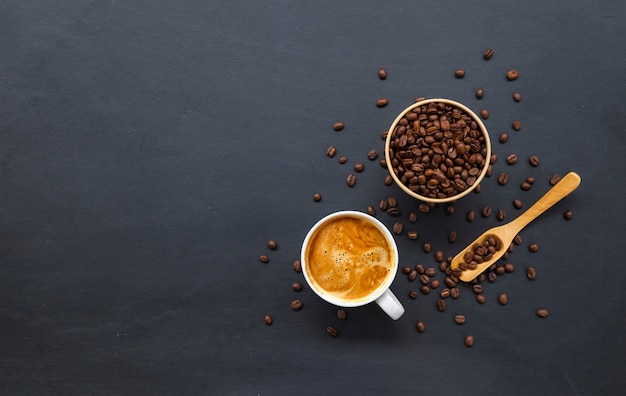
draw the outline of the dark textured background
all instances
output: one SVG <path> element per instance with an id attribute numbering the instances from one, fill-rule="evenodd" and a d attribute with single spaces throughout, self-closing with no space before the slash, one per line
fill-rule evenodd
<path id="1" fill-rule="evenodd" d="M 484 2 L 339 2 L 145 1 L 57 1 L 5 0 L 0 6 L 0 388 L 1 394 L 572 394 L 623 394 L 626 383 L 626 317 L 623 267 L 625 140 L 626 4 L 620 1 Z M 348 320 L 338 322 L 334 309 L 306 289 L 296 294 L 290 284 L 303 278 L 290 269 L 307 229 L 320 217 L 340 209 L 363 210 L 391 194 L 399 199 L 403 222 L 418 203 L 382 182 L 386 171 L 365 156 L 370 149 L 382 150 L 381 134 L 397 114 L 418 96 L 455 98 L 477 111 L 490 109 L 489 128 L 499 158 L 493 173 L 510 172 L 512 182 L 502 188 L 493 177 L 484 181 L 481 192 L 462 199 L 451 217 L 439 207 L 418 219 L 419 241 L 398 237 L 402 265 L 435 264 L 420 248 L 425 241 L 451 256 L 495 221 L 495 216 L 466 223 L 465 213 L 488 205 L 516 216 L 510 200 L 520 197 L 527 206 L 549 189 L 548 178 L 574 170 L 582 176 L 582 186 L 522 232 L 524 242 L 510 257 L 517 270 L 486 286 L 487 304 L 477 305 L 467 284 L 443 314 L 434 309 L 435 293 L 410 301 L 406 294 L 417 286 L 399 274 L 392 288 L 408 310 L 398 322 L 391 321 L 374 305 L 348 310 Z M 344 179 L 358 159 L 367 163 L 354 188 L 347 188 Z M 350 160 L 345 166 L 324 155 L 331 143 Z M 521 192 L 518 184 L 531 174 L 539 180 L 530 192 Z M 522 269 L 530 264 L 538 268 L 537 280 L 528 282 Z M 518 164 L 507 167 L 502 158 L 513 151 L 522 158 Z M 512 67 L 521 71 L 519 80 L 508 83 L 503 75 Z M 536 307 L 548 307 L 552 315 L 542 321 L 534 315 Z M 301 312 L 292 312 L 288 304 L 297 297 L 305 303 Z M 465 348 L 462 337 L 471 332 L 477 340 L 473 348 Z M 510 303 L 499 307 L 495 296 L 506 290 Z M 456 312 L 468 316 L 464 327 L 451 321 Z M 515 118 L 523 121 L 523 130 L 514 133 L 509 126 Z M 526 158 L 538 154 L 542 164 L 532 169 Z M 507 129 L 512 137 L 504 146 L 496 138 Z M 391 103 L 381 110 L 373 104 L 384 95 Z M 325 334 L 328 324 L 339 328 L 337 339 Z M 265 247 L 268 239 L 278 240 L 279 249 L 272 252 Z M 534 256 L 525 248 L 532 241 L 542 248 Z M 389 78 L 380 82 L 375 73 L 386 66 Z M 446 240 L 451 229 L 460 233 L 455 245 Z M 468 74 L 457 81 L 452 72 L 462 66 Z M 337 119 L 347 123 L 343 132 L 331 130 Z M 482 102 L 473 97 L 477 86 L 486 89 Z M 481 53 L 491 46 L 496 54 L 486 62 Z M 427 324 L 425 334 L 414 330 L 417 319 Z M 570 223 L 561 218 L 567 208 L 576 214 Z M 262 323 L 266 312 L 275 316 L 272 327 Z M 510 100 L 515 89 L 524 95 L 520 104 Z M 390 226 L 396 220 L 383 213 L 377 216 Z M 269 254 L 270 264 L 260 264 L 259 254 Z M 314 191 L 323 194 L 321 203 L 311 201 Z"/>

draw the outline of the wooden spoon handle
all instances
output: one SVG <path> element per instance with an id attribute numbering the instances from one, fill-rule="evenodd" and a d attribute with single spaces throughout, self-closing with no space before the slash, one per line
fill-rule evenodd
<path id="1" fill-rule="evenodd" d="M 512 227 L 516 230 L 515 234 L 523 229 L 526 225 L 576 189 L 581 184 L 581 178 L 576 172 L 570 172 L 534 204 L 516 219 L 512 223 Z"/>

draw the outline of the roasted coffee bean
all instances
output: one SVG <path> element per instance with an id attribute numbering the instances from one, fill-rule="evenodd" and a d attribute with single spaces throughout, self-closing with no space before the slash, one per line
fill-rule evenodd
<path id="1" fill-rule="evenodd" d="M 503 210 L 499 210 L 497 213 L 496 217 L 498 221 L 503 221 L 505 218 L 505 211 Z"/>
<path id="2" fill-rule="evenodd" d="M 516 131 L 517 131 L 521 130 L 522 126 L 521 121 L 517 120 L 515 120 L 512 124 L 512 128 Z"/>
<path id="3" fill-rule="evenodd" d="M 460 290 L 456 287 L 452 287 L 450 290 L 450 294 L 451 298 L 455 299 L 459 298 L 460 294 Z"/>
<path id="4" fill-rule="evenodd" d="M 345 164 L 347 161 L 347 157 L 345 156 L 341 156 L 340 158 L 339 156 L 338 162 L 341 164 Z"/>
<path id="5" fill-rule="evenodd" d="M 268 248 L 272 250 L 276 250 L 278 246 L 277 242 L 274 240 L 269 240 L 267 243 Z"/>
<path id="6" fill-rule="evenodd" d="M 416 223 L 418 219 L 418 217 L 417 213 L 413 212 L 412 211 L 409 215 L 409 222 L 412 223 Z"/>
<path id="7" fill-rule="evenodd" d="M 445 311 L 447 307 L 446 303 L 443 299 L 439 299 L 436 304 L 436 306 L 439 312 L 443 312 Z"/>
<path id="8" fill-rule="evenodd" d="M 424 253 L 430 253 L 432 247 L 430 243 L 427 242 L 423 244 L 423 249 Z"/>
<path id="9" fill-rule="evenodd" d="M 466 335 L 466 336 L 464 340 L 464 344 L 468 347 L 472 347 L 474 344 L 474 336 L 472 335 Z"/>
<path id="10" fill-rule="evenodd" d="M 524 191 L 529 191 L 531 188 L 532 187 L 531 184 L 526 181 L 525 181 L 520 184 L 520 188 Z"/>
<path id="11" fill-rule="evenodd" d="M 425 269 L 423 265 L 421 264 L 416 264 L 415 267 L 415 269 L 419 275 L 425 274 Z"/>
<path id="12" fill-rule="evenodd" d="M 441 290 L 439 295 L 442 299 L 446 298 L 450 296 L 450 289 L 446 288 L 445 288 Z"/>
<path id="13" fill-rule="evenodd" d="M 419 235 L 417 231 L 413 230 L 407 232 L 407 235 L 409 239 L 414 240 L 418 239 Z"/>
<path id="14" fill-rule="evenodd" d="M 418 292 L 414 290 L 411 290 L 409 293 L 409 298 L 414 299 L 416 299 L 418 296 Z"/>
<path id="15" fill-rule="evenodd" d="M 356 164 L 355 162 L 353 169 L 357 172 L 363 172 L 364 170 L 364 164 L 361 162 L 357 162 Z"/>
<path id="16" fill-rule="evenodd" d="M 518 246 L 522 244 L 523 241 L 521 235 L 517 233 L 513 239 L 513 243 Z"/>
<path id="17" fill-rule="evenodd" d="M 536 311 L 536 315 L 541 318 L 547 318 L 549 314 L 549 311 L 546 309 L 539 309 Z"/>
<path id="18" fill-rule="evenodd" d="M 429 213 L 431 208 L 429 205 L 421 203 L 421 204 L 418 205 L 418 211 L 422 213 Z"/>
<path id="19" fill-rule="evenodd" d="M 339 131 L 343 130 L 345 126 L 344 122 L 335 122 L 333 126 L 333 128 L 335 131 Z"/>
<path id="20" fill-rule="evenodd" d="M 514 272 L 515 267 L 513 263 L 507 262 L 506 264 L 505 262 L 504 268 L 505 272 L 510 273 Z"/>
<path id="21" fill-rule="evenodd" d="M 387 175 L 384 180 L 384 184 L 387 186 L 391 186 L 393 184 L 393 180 L 392 176 L 388 175 Z"/>
<path id="22" fill-rule="evenodd" d="M 446 208 L 446 214 L 450 215 L 454 214 L 454 206 L 452 205 L 448 205 Z"/>
<path id="23" fill-rule="evenodd" d="M 326 153 L 328 157 L 333 158 L 336 154 L 337 150 L 335 146 L 329 146 L 327 149 Z"/>
<path id="24" fill-rule="evenodd" d="M 486 206 L 482 209 L 481 213 L 484 218 L 489 217 L 491 215 L 492 211 L 491 207 L 487 206 Z"/>
<path id="25" fill-rule="evenodd" d="M 400 215 L 400 211 L 398 207 L 392 207 L 387 209 L 387 213 L 388 215 L 396 217 Z"/>
<path id="26" fill-rule="evenodd" d="M 444 255 L 442 251 L 440 250 L 436 250 L 434 254 L 434 258 L 436 262 L 442 262 L 444 259 Z"/>
<path id="27" fill-rule="evenodd" d="M 485 51 L 483 55 L 483 56 L 485 60 L 489 60 L 493 55 L 493 50 L 490 48 L 486 50 Z"/>
<path id="28" fill-rule="evenodd" d="M 487 303 L 486 302 L 486 296 L 485 298 L 484 294 L 477 294 L 476 297 L 476 301 L 481 304 Z"/>
<path id="29" fill-rule="evenodd" d="M 401 235 L 404 227 L 402 223 L 398 222 L 396 222 L 393 226 L 392 231 L 397 235 Z"/>
<path id="30" fill-rule="evenodd" d="M 378 154 L 377 150 L 373 149 L 368 152 L 368 159 L 372 161 L 377 159 L 378 155 Z"/>
<path id="31" fill-rule="evenodd" d="M 413 270 L 407 275 L 407 279 L 411 282 L 415 281 L 416 280 L 418 276 L 418 272 L 414 270 Z"/>
<path id="32" fill-rule="evenodd" d="M 346 183 L 349 187 L 353 187 L 356 184 L 357 180 L 356 175 L 352 174 L 349 174 L 346 179 Z"/>
<path id="33" fill-rule="evenodd" d="M 495 282 L 497 279 L 497 275 L 496 273 L 492 271 L 487 274 L 487 280 L 490 282 Z"/>
<path id="34" fill-rule="evenodd" d="M 376 102 L 376 106 L 380 108 L 387 106 L 389 101 L 388 100 L 387 98 L 379 98 Z"/>
<path id="35" fill-rule="evenodd" d="M 508 174 L 503 172 L 498 177 L 498 183 L 501 185 L 506 185 L 508 182 L 509 177 Z"/>
<path id="36" fill-rule="evenodd" d="M 264 316 L 264 320 L 265 324 L 269 326 L 270 325 L 273 323 L 273 319 L 271 315 L 267 314 Z"/>
<path id="37" fill-rule="evenodd" d="M 345 320 L 347 316 L 345 310 L 343 309 L 338 309 L 337 312 L 337 318 L 340 320 Z"/>
<path id="38" fill-rule="evenodd" d="M 513 92 L 513 100 L 516 102 L 520 102 L 522 98 L 520 93 L 519 92 L 515 92 L 514 94 Z"/>
<path id="39" fill-rule="evenodd" d="M 570 220 L 573 218 L 573 211 L 571 210 L 566 210 L 563 215 L 564 219 L 569 221 Z"/>
<path id="40" fill-rule="evenodd" d="M 425 285 L 429 283 L 430 281 L 429 275 L 423 274 L 419 277 L 420 282 Z"/>
<path id="41" fill-rule="evenodd" d="M 418 332 L 423 333 L 426 329 L 425 324 L 423 322 L 419 321 L 416 324 L 416 328 Z"/>
<path id="42" fill-rule="evenodd" d="M 338 335 L 339 334 L 337 329 L 332 326 L 328 326 L 326 329 L 326 332 L 333 337 L 337 337 Z"/>
<path id="43" fill-rule="evenodd" d="M 403 266 L 401 271 L 402 271 L 403 274 L 407 275 L 412 271 L 411 267 L 407 266 Z"/>
<path id="44" fill-rule="evenodd" d="M 389 208 L 397 207 L 397 202 L 396 198 L 392 196 L 387 198 L 387 204 Z"/>
<path id="45" fill-rule="evenodd" d="M 506 305 L 508 302 L 508 297 L 506 293 L 501 293 L 498 297 L 498 301 L 500 305 Z"/>
<path id="46" fill-rule="evenodd" d="M 379 160 L 379 164 L 381 167 L 382 168 L 386 170 L 387 169 L 387 165 L 386 160 L 387 159 L 383 158 Z"/>
<path id="47" fill-rule="evenodd" d="M 387 77 L 387 72 L 385 68 L 379 68 L 378 71 L 378 76 L 380 80 L 385 80 Z"/>
<path id="48" fill-rule="evenodd" d="M 528 250 L 533 253 L 539 251 L 539 245 L 536 243 L 531 243 L 530 245 L 529 243 Z"/>
<path id="49" fill-rule="evenodd" d="M 506 159 L 507 164 L 514 164 L 518 161 L 518 157 L 516 154 L 512 153 L 507 156 Z"/>
<path id="50" fill-rule="evenodd" d="M 320 202 L 322 198 L 321 194 L 317 193 L 314 193 L 313 196 L 313 200 L 316 202 Z"/>
<path id="51" fill-rule="evenodd" d="M 367 209 L 367 213 L 372 216 L 375 216 L 376 215 L 376 211 L 374 207 L 372 206 L 368 206 Z"/>
<path id="52" fill-rule="evenodd" d="M 302 269 L 301 268 L 301 264 L 300 260 L 295 260 L 292 265 L 292 269 L 297 273 L 301 273 Z"/>
<path id="53" fill-rule="evenodd" d="M 301 309 L 303 304 L 302 304 L 301 300 L 293 300 L 291 304 L 291 308 L 296 311 L 300 310 Z"/>
<path id="54" fill-rule="evenodd" d="M 507 79 L 511 81 L 515 80 L 519 77 L 519 73 L 517 70 L 513 69 L 511 70 L 509 70 L 506 75 Z"/>
<path id="55" fill-rule="evenodd" d="M 523 206 L 522 201 L 518 199 L 514 199 L 513 202 L 513 206 L 517 209 L 521 209 Z"/>
<path id="56" fill-rule="evenodd" d="M 477 284 L 473 286 L 472 289 L 476 294 L 479 294 L 483 292 L 483 286 L 479 284 Z"/>
<path id="57" fill-rule="evenodd" d="M 465 70 L 463 69 L 456 69 L 454 74 L 456 78 L 463 78 L 465 75 Z"/>
<path id="58" fill-rule="evenodd" d="M 430 289 L 429 286 L 425 285 L 422 285 L 420 288 L 420 292 L 425 295 L 428 295 L 430 293 Z"/>
<path id="59" fill-rule="evenodd" d="M 429 277 L 433 277 L 436 276 L 436 269 L 432 267 L 429 267 L 425 269 L 425 273 L 424 274 Z"/>
<path id="60" fill-rule="evenodd" d="M 466 220 L 469 222 L 472 222 L 475 218 L 475 213 L 472 209 L 472 211 L 469 211 L 466 216 Z"/>
<path id="61" fill-rule="evenodd" d="M 446 271 L 450 272 L 449 264 L 445 261 L 441 261 L 439 264 L 439 271 L 442 272 L 446 272 Z"/>
<path id="62" fill-rule="evenodd" d="M 527 176 L 526 182 L 530 184 L 531 185 L 533 185 L 534 184 L 536 180 L 535 177 L 529 176 L 528 178 Z"/>
<path id="63" fill-rule="evenodd" d="M 259 258 L 262 263 L 269 263 L 269 257 L 266 255 L 260 255 L 260 257 Z"/>
<path id="64" fill-rule="evenodd" d="M 489 111 L 486 109 L 484 109 L 480 111 L 480 114 L 481 118 L 485 119 L 485 120 L 489 118 Z"/>
<path id="65" fill-rule="evenodd" d="M 534 280 L 536 277 L 536 271 L 534 267 L 530 266 L 526 268 L 526 275 L 529 280 Z"/>
<path id="66" fill-rule="evenodd" d="M 451 231 L 448 237 L 448 241 L 451 243 L 452 243 L 456 242 L 457 238 L 457 233 L 455 231 Z"/>
<path id="67" fill-rule="evenodd" d="M 449 287 L 452 288 L 456 286 L 457 284 L 457 282 L 449 276 L 444 279 L 444 283 Z"/>
<path id="68" fill-rule="evenodd" d="M 529 157 L 529 161 L 531 165 L 535 167 L 539 165 L 540 162 L 539 157 L 535 156 L 537 155 L 532 155 Z"/>
<path id="69" fill-rule="evenodd" d="M 482 88 L 478 88 L 475 93 L 476 97 L 476 98 L 481 99 L 484 95 L 484 90 Z"/>
<path id="70" fill-rule="evenodd" d="M 466 320 L 465 316 L 460 314 L 456 314 L 454 318 L 455 323 L 460 324 L 464 324 Z"/>
<path id="71" fill-rule="evenodd" d="M 504 132 L 502 132 L 499 137 L 499 142 L 501 143 L 505 143 L 508 139 L 508 133 Z"/>
<path id="72" fill-rule="evenodd" d="M 550 185 L 554 186 L 555 185 L 560 181 L 560 175 L 555 175 L 551 177 L 550 181 Z"/>
<path id="73" fill-rule="evenodd" d="M 292 290 L 295 291 L 301 291 L 303 288 L 303 286 L 301 282 L 300 282 L 297 281 L 292 283 Z"/>
<path id="74" fill-rule="evenodd" d="M 497 266 L 495 269 L 496 275 L 501 275 L 505 273 L 505 270 L 504 266 Z"/>

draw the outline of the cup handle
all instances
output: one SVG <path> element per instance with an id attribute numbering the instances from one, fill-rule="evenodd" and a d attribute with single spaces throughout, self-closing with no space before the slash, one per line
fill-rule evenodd
<path id="1" fill-rule="evenodd" d="M 404 314 L 405 310 L 404 308 L 397 298 L 391 291 L 392 290 L 388 289 L 379 297 L 375 301 L 393 320 L 397 320 Z"/>

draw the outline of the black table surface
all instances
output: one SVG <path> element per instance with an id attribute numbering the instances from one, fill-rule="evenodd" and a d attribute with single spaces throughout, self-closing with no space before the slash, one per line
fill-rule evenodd
<path id="1" fill-rule="evenodd" d="M 626 384 L 626 318 L 623 265 L 626 117 L 626 3 L 619 1 L 485 2 L 359 2 L 122 1 L 58 1 L 4 0 L 0 6 L 0 388 L 1 394 L 197 394 L 260 395 L 289 394 L 333 395 L 356 394 L 624 394 Z M 467 222 L 465 213 L 485 207 L 505 211 L 507 221 L 522 213 L 510 204 L 517 197 L 528 207 L 549 189 L 551 176 L 579 172 L 582 186 L 520 232 L 522 242 L 507 259 L 516 269 L 484 284 L 485 305 L 477 304 L 470 285 L 459 284 L 460 298 L 448 299 L 445 313 L 435 309 L 441 287 L 413 300 L 407 295 L 420 286 L 399 272 L 391 288 L 407 311 L 397 322 L 390 319 L 374 304 L 346 310 L 346 320 L 337 319 L 337 308 L 317 298 L 307 286 L 295 293 L 291 283 L 305 280 L 291 268 L 307 231 L 320 217 L 337 210 L 364 210 L 393 195 L 402 213 L 396 219 L 379 210 L 376 216 L 388 226 L 402 221 L 405 231 L 396 237 L 402 266 L 436 266 L 435 250 L 451 257 L 484 230 L 499 223 L 494 214 Z M 455 203 L 452 215 L 441 205 L 419 213 L 419 202 L 383 181 L 388 172 L 379 165 L 385 147 L 381 136 L 398 113 L 419 97 L 453 99 L 491 114 L 486 121 L 498 159 L 479 191 Z M 345 184 L 355 162 L 366 164 L 354 187 Z M 530 192 L 518 187 L 530 175 L 537 179 Z M 509 69 L 518 69 L 521 77 L 511 82 L 504 77 Z M 524 270 L 534 265 L 538 278 L 529 282 Z M 508 166 L 503 158 L 514 152 L 521 160 Z M 496 182 L 502 171 L 511 177 L 506 187 Z M 506 307 L 496 302 L 502 291 L 510 297 Z M 467 333 L 476 337 L 472 349 L 463 344 Z M 295 298 L 304 302 L 300 312 L 289 308 Z M 329 145 L 337 146 L 337 157 L 325 156 Z M 538 307 L 550 310 L 546 319 L 536 317 Z M 465 325 L 453 322 L 456 313 L 467 316 Z M 376 74 L 381 66 L 389 72 L 384 82 Z M 541 158 L 538 167 L 529 165 L 530 154 Z M 332 125 L 343 120 L 346 129 L 336 133 Z M 385 108 L 375 106 L 379 97 L 390 99 Z M 453 77 L 457 67 L 467 71 L 463 79 Z M 487 47 L 495 51 L 491 60 L 482 59 Z M 418 230 L 419 239 L 409 240 L 407 230 Z M 523 122 L 521 131 L 510 128 L 514 119 Z M 530 254 L 528 244 L 537 242 L 541 250 Z M 336 338 L 326 333 L 328 325 L 340 331 Z M 265 246 L 270 238 L 278 242 L 276 251 Z M 501 144 L 497 138 L 506 130 L 510 140 Z M 408 222 L 409 212 L 418 212 L 418 222 Z M 416 332 L 416 321 L 425 323 L 426 332 Z M 380 154 L 374 162 L 367 158 L 373 148 Z M 263 323 L 266 313 L 274 317 L 271 327 Z M 450 231 L 458 232 L 457 242 L 448 242 Z M 575 213 L 570 221 L 563 220 L 566 209 Z M 484 98 L 476 99 L 475 89 L 484 88 Z M 523 97 L 518 104 L 511 97 L 517 90 Z"/>

